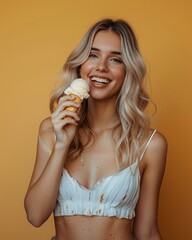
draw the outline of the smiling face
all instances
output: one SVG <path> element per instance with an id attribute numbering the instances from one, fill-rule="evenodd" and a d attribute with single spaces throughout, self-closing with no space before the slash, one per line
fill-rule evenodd
<path id="1" fill-rule="evenodd" d="M 126 73 L 124 64 L 122 60 L 121 51 L 121 41 L 119 35 L 109 30 L 102 30 L 95 35 L 88 59 L 81 65 L 81 77 L 88 81 L 90 85 L 90 96 L 95 99 L 101 99 L 112 98 L 116 99 L 122 86 Z"/>

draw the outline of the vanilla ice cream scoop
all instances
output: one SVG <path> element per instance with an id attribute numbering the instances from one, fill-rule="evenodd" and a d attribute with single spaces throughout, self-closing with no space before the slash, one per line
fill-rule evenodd
<path id="1" fill-rule="evenodd" d="M 80 103 L 84 100 L 82 99 L 87 99 L 89 96 L 88 91 L 89 93 L 90 89 L 88 82 L 81 78 L 79 78 L 74 80 L 73 80 L 68 88 L 64 90 L 64 93 L 68 95 L 71 95 L 75 97 L 74 102 Z M 66 110 L 71 111 L 75 111 L 78 109 L 74 107 L 67 107 Z"/>

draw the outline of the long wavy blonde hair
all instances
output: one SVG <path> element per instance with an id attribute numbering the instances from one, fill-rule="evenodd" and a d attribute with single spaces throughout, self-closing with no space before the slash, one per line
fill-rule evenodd
<path id="1" fill-rule="evenodd" d="M 113 137 L 115 149 L 115 156 L 120 170 L 121 169 L 132 164 L 140 157 L 145 146 L 147 137 L 149 133 L 150 119 L 145 112 L 145 109 L 150 101 L 148 95 L 143 87 L 143 81 L 146 74 L 146 67 L 139 50 L 137 40 L 133 31 L 129 24 L 123 20 L 104 19 L 104 20 L 98 22 L 91 27 L 77 46 L 69 56 L 63 67 L 62 78 L 62 83 L 60 87 L 53 91 L 50 101 L 50 111 L 53 112 L 59 99 L 63 94 L 64 89 L 70 84 L 70 82 L 79 76 L 79 71 L 80 67 L 87 59 L 89 55 L 93 40 L 97 32 L 104 30 L 109 30 L 119 34 L 121 41 L 122 58 L 126 68 L 126 74 L 123 85 L 119 94 L 116 105 L 116 110 L 120 119 L 120 125 L 113 129 Z M 76 135 L 71 145 L 69 152 L 69 157 L 76 158 L 80 154 L 85 146 L 94 138 L 94 134 L 90 127 L 87 117 L 87 101 L 84 101 L 81 109 L 80 116 L 81 120 L 78 127 Z M 80 127 L 84 129 L 87 136 L 87 142 L 83 144 L 79 132 Z"/>

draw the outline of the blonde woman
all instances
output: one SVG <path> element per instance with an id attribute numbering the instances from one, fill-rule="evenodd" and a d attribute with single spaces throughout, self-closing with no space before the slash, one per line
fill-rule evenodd
<path id="1" fill-rule="evenodd" d="M 56 235 L 53 239 L 62 240 L 131 240 L 135 239 L 148 240 L 157 240 L 161 239 L 157 223 L 158 198 L 165 167 L 167 147 L 166 139 L 157 131 L 150 128 L 150 119 L 145 113 L 145 109 L 150 100 L 142 85 L 146 70 L 144 62 L 138 48 L 137 40 L 131 27 L 124 20 L 117 20 L 105 19 L 92 26 L 81 41 L 68 58 L 63 69 L 63 84 L 52 95 L 50 103 L 51 117 L 44 120 L 40 123 L 36 163 L 25 199 L 25 206 L 28 219 L 34 226 L 39 227 L 46 221 L 53 212 L 55 221 Z M 75 103 L 73 97 L 64 95 L 64 90 L 72 80 L 79 77 L 84 79 L 90 84 L 90 97 L 81 104 Z M 72 106 L 78 108 L 78 112 L 66 111 L 67 106 Z"/>

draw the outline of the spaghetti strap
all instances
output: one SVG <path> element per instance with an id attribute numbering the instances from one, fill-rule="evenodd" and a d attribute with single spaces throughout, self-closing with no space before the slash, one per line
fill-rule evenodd
<path id="1" fill-rule="evenodd" d="M 157 130 L 155 129 L 152 133 L 148 141 L 147 142 L 147 143 L 142 154 L 141 153 L 140 161 L 141 161 L 150 143 Z"/>

